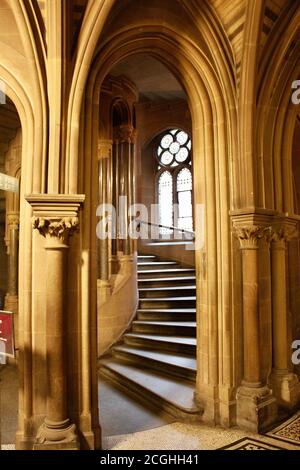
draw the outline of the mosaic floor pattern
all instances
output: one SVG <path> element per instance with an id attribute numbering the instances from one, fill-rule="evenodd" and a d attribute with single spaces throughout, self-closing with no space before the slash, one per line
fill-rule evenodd
<path id="1" fill-rule="evenodd" d="M 300 412 L 299 412 L 291 418 L 279 425 L 271 431 L 265 434 L 279 441 L 287 442 L 300 447 Z"/>
<path id="2" fill-rule="evenodd" d="M 239 440 L 235 442 L 223 447 L 217 450 L 245 450 L 247 451 L 252 450 L 256 451 L 267 450 L 284 450 L 284 449 L 275 445 L 271 444 L 255 439 L 246 437 Z"/>

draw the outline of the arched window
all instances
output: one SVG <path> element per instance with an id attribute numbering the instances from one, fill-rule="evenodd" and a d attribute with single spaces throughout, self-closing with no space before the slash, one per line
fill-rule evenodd
<path id="1" fill-rule="evenodd" d="M 181 169 L 177 175 L 177 183 L 176 181 L 177 188 L 178 216 L 177 224 L 179 228 L 187 230 L 193 230 L 192 204 L 192 178 L 191 169 L 184 167 L 186 168 Z"/>
<path id="2" fill-rule="evenodd" d="M 173 179 L 171 173 L 168 171 L 164 171 L 159 175 L 158 186 L 158 190 L 159 212 L 159 223 L 168 226 L 173 226 Z M 173 232 L 165 228 L 161 228 L 161 233 L 170 233 Z"/>
<path id="3" fill-rule="evenodd" d="M 187 133 L 179 129 L 173 129 L 166 132 L 161 139 L 157 149 L 158 171 L 158 188 L 159 224 L 166 226 L 175 226 L 182 229 L 193 231 L 192 200 L 192 183 L 191 160 L 191 140 Z M 173 231 L 165 228 L 160 228 L 160 234 L 169 234 Z"/>

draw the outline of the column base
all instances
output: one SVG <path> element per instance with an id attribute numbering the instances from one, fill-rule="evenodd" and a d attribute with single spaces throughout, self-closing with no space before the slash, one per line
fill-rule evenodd
<path id="1" fill-rule="evenodd" d="M 240 428 L 257 433 L 265 429 L 277 420 L 277 402 L 271 391 L 268 387 L 251 387 L 245 384 L 237 390 L 237 424 Z"/>
<path id="2" fill-rule="evenodd" d="M 300 384 L 297 375 L 286 370 L 273 370 L 273 371 L 270 377 L 270 385 L 277 400 L 278 406 L 283 409 L 290 411 L 296 409 L 300 401 Z"/>
<path id="3" fill-rule="evenodd" d="M 37 434 L 36 441 L 33 447 L 34 450 L 79 450 L 80 446 L 78 438 L 76 434 L 76 427 L 73 423 L 68 425 L 69 419 L 61 423 L 52 423 L 46 420 L 40 427 Z"/>

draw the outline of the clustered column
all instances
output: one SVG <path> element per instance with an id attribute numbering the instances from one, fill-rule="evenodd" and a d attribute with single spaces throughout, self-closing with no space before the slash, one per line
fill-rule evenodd
<path id="1" fill-rule="evenodd" d="M 48 381 L 47 386 L 47 398 L 46 415 L 43 423 L 39 428 L 36 438 L 35 449 L 79 449 L 79 444 L 75 424 L 71 423 L 68 415 L 67 398 L 68 394 L 67 385 L 67 363 L 68 365 L 66 346 L 66 307 L 65 303 L 66 295 L 66 255 L 68 251 L 70 237 L 77 231 L 79 223 L 78 214 L 79 209 L 84 200 L 84 196 L 78 195 L 53 195 L 36 196 L 26 196 L 26 198 L 33 208 L 33 228 L 39 232 L 45 239 L 45 266 L 46 282 L 45 291 L 46 313 L 46 364 Z"/>
<path id="2" fill-rule="evenodd" d="M 262 377 L 260 335 L 259 287 L 259 240 L 265 238 L 268 242 L 270 234 L 270 228 L 265 226 L 253 224 L 245 226 L 236 225 L 236 229 L 242 252 L 243 297 L 243 321 L 244 343 L 244 374 L 242 384 L 239 388 L 237 394 L 237 425 L 256 432 L 272 423 L 277 415 L 277 402 L 267 384 L 267 377 Z"/>
<path id="3" fill-rule="evenodd" d="M 107 216 L 106 205 L 111 204 L 112 166 L 112 141 L 108 140 L 99 141 L 98 148 L 99 194 L 99 203 L 102 207 L 101 215 L 103 222 L 103 232 L 106 233 L 106 229 L 110 228 L 106 226 Z M 100 238 L 98 242 L 99 246 L 99 278 L 103 288 L 110 288 L 109 284 L 109 280 L 111 272 L 110 262 L 111 254 L 111 237 L 107 236 L 103 238 Z"/>
<path id="4" fill-rule="evenodd" d="M 287 245 L 288 241 L 297 236 L 297 226 L 292 224 L 283 224 L 285 223 L 273 227 L 271 250 L 272 280 L 272 302 L 273 344 L 273 370 L 270 379 L 270 384 L 279 404 L 282 408 L 291 409 L 295 408 L 299 402 L 300 394 L 300 386 L 298 378 L 296 374 L 292 373 L 291 355 L 291 346 L 288 342 L 289 335 L 288 330 L 287 273 L 286 267 L 287 257 Z"/>
<path id="5" fill-rule="evenodd" d="M 128 232 L 128 227 L 129 221 L 128 210 L 135 200 L 134 162 L 136 131 L 131 125 L 122 125 L 114 128 L 113 159 L 113 173 L 114 177 L 113 186 L 113 201 L 117 214 L 117 240 L 113 247 L 113 255 L 117 255 L 121 253 L 126 256 L 131 256 L 134 251 L 134 243 L 130 238 Z"/>

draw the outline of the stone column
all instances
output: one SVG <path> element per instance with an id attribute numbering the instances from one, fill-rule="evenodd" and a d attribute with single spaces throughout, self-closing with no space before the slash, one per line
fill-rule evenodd
<path id="1" fill-rule="evenodd" d="M 113 176 L 112 183 L 112 203 L 115 208 L 116 212 L 115 228 L 115 233 L 112 242 L 112 259 L 116 258 L 117 254 L 117 227 L 118 219 L 117 221 L 118 213 L 118 208 L 119 186 L 119 156 L 118 158 L 119 150 L 119 145 L 118 141 L 114 135 L 114 139 L 112 151 L 112 178 Z"/>
<path id="2" fill-rule="evenodd" d="M 273 422 L 277 414 L 277 406 L 276 401 L 267 385 L 265 377 L 262 377 L 261 364 L 260 324 L 259 303 L 259 241 L 270 229 L 263 226 L 253 224 L 245 226 L 236 225 L 237 234 L 240 242 L 242 253 L 243 295 L 243 321 L 244 367 L 243 381 L 237 392 L 237 424 L 241 427 L 252 431 L 257 432 L 264 428 Z"/>
<path id="3" fill-rule="evenodd" d="M 136 148 L 137 132 L 134 128 L 131 133 L 130 144 L 130 156 L 129 165 L 128 178 L 129 196 L 130 194 L 129 204 L 130 206 L 136 203 Z M 130 253 L 133 254 L 137 249 L 137 240 L 130 239 Z"/>
<path id="4" fill-rule="evenodd" d="M 286 226 L 282 225 L 273 227 L 273 233 L 271 247 L 272 277 L 272 294 L 273 348 L 273 368 L 270 380 L 270 384 L 274 394 L 280 407 L 288 410 L 295 409 L 300 399 L 300 386 L 298 376 L 291 372 L 292 367 L 291 360 L 292 351 L 291 346 L 288 342 L 289 337 L 288 330 L 288 303 L 286 261 L 287 263 L 287 242 L 296 236 L 297 230 L 295 225 Z"/>
<path id="5" fill-rule="evenodd" d="M 18 314 L 18 257 L 19 235 L 19 213 L 17 212 L 15 213 L 8 213 L 7 218 L 9 229 L 9 258 L 8 281 L 8 292 L 5 299 L 5 309 L 14 312 L 14 314 Z"/>
<path id="6" fill-rule="evenodd" d="M 45 238 L 46 264 L 46 354 L 47 361 L 48 391 L 46 417 L 37 434 L 34 449 L 40 450 L 79 449 L 79 443 L 76 433 L 76 427 L 71 422 L 68 416 L 67 403 L 68 394 L 66 381 L 67 373 L 65 341 L 66 343 L 65 292 L 65 280 L 66 276 L 65 263 L 69 237 L 78 229 L 78 210 L 85 197 L 81 196 L 64 195 L 46 196 L 29 196 L 26 200 L 32 204 L 34 216 L 33 227 Z"/>
<path id="7" fill-rule="evenodd" d="M 129 221 L 128 214 L 128 208 L 133 203 L 134 197 L 133 193 L 134 187 L 133 169 L 134 169 L 133 161 L 134 155 L 134 146 L 136 135 L 135 129 L 130 124 L 122 125 L 114 129 L 115 140 L 118 153 L 118 157 L 119 179 L 120 183 L 119 188 L 119 196 L 123 197 L 122 206 L 118 205 L 118 215 L 121 220 L 121 224 L 118 224 L 123 241 L 122 245 L 120 240 L 118 244 L 119 246 L 118 252 L 120 248 L 122 246 L 123 255 L 129 256 L 132 252 L 132 244 L 128 234 L 128 225 Z"/>
<path id="8" fill-rule="evenodd" d="M 111 203 L 111 171 L 110 169 L 111 165 L 112 141 L 108 140 L 100 140 L 98 146 L 98 156 L 99 178 L 99 203 L 103 205 Z M 99 249 L 98 255 L 99 261 L 99 279 L 98 284 L 100 291 L 101 298 L 105 299 L 110 296 L 111 292 L 110 274 L 111 270 L 110 266 L 111 258 L 111 237 L 109 235 L 104 239 L 97 240 Z M 104 209 L 102 212 L 102 217 L 105 221 L 106 215 Z"/>
<path id="9" fill-rule="evenodd" d="M 9 261 L 8 266 L 8 291 L 5 297 L 5 303 L 4 308 L 5 310 L 13 312 L 14 318 L 14 329 L 15 345 L 15 349 L 18 349 L 19 345 L 18 330 L 18 309 L 19 311 L 18 302 L 18 264 L 19 242 L 19 212 L 12 212 L 7 214 L 8 231 L 9 235 L 8 246 Z"/>

